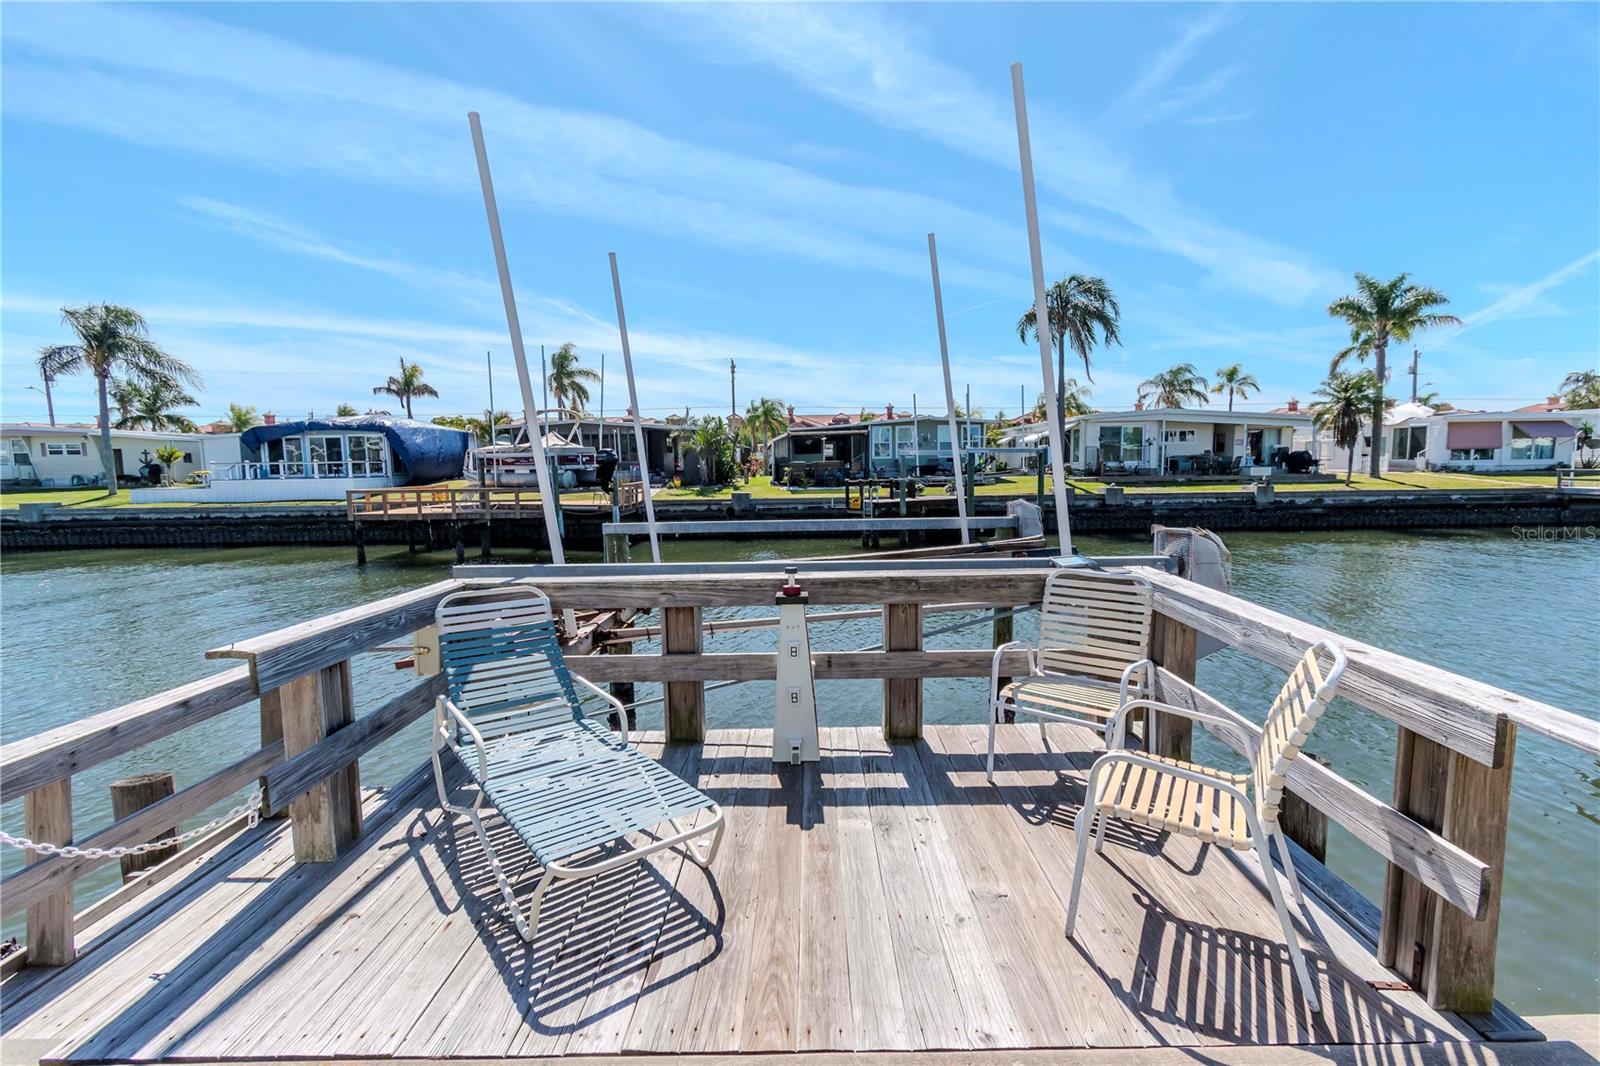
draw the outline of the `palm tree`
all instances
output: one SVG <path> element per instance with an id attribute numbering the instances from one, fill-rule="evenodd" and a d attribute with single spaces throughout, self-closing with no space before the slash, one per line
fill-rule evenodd
<path id="1" fill-rule="evenodd" d="M 1558 390 L 1562 397 L 1566 407 L 1573 410 L 1582 410 L 1600 408 L 1600 373 L 1592 370 L 1570 372 L 1562 382 Z"/>
<path id="2" fill-rule="evenodd" d="M 1152 406 L 1160 408 L 1182 408 L 1186 401 L 1196 404 L 1208 404 L 1206 379 L 1202 378 L 1192 363 L 1182 363 L 1153 375 L 1138 385 L 1138 400 L 1142 403 L 1149 399 L 1153 401 Z"/>
<path id="3" fill-rule="evenodd" d="M 547 383 L 558 408 L 584 411 L 591 395 L 584 382 L 599 382 L 599 375 L 593 370 L 579 365 L 579 357 L 573 344 L 568 341 L 550 354 Z"/>
<path id="4" fill-rule="evenodd" d="M 390 376 L 386 384 L 372 389 L 375 395 L 388 395 L 396 397 L 402 401 L 408 419 L 412 418 L 412 401 L 414 397 L 423 396 L 437 398 L 439 394 L 432 386 L 422 381 L 423 370 L 417 363 L 407 364 L 403 357 L 400 360 L 400 375 Z"/>
<path id="5" fill-rule="evenodd" d="M 1058 421 L 1063 421 L 1071 413 L 1067 409 L 1067 380 L 1065 372 L 1065 357 L 1068 346 L 1082 359 L 1087 379 L 1092 383 L 1091 352 L 1096 344 L 1120 344 L 1120 306 L 1104 279 L 1074 274 L 1055 283 L 1046 292 L 1048 327 L 1057 352 L 1057 399 Z M 1017 322 L 1017 334 L 1024 344 L 1037 335 L 1036 308 L 1030 308 Z"/>
<path id="6" fill-rule="evenodd" d="M 183 459 L 185 453 L 182 448 L 170 444 L 156 448 L 155 453 L 156 459 L 163 465 L 162 478 L 164 484 L 172 484 L 172 468 Z"/>
<path id="7" fill-rule="evenodd" d="M 768 443 L 787 428 L 787 409 L 780 399 L 762 396 L 759 400 L 751 401 L 747 408 L 743 421 L 750 434 L 753 443 Z"/>
<path id="8" fill-rule="evenodd" d="M 1090 388 L 1077 382 L 1076 378 L 1066 378 L 1061 391 L 1063 412 L 1066 417 L 1075 417 L 1092 413 L 1092 409 L 1089 405 L 1088 399 L 1092 392 Z M 1036 418 L 1041 419 L 1045 417 L 1047 407 L 1045 394 L 1040 391 L 1030 413 Z"/>
<path id="9" fill-rule="evenodd" d="M 1346 484 L 1350 485 L 1353 478 L 1355 448 L 1361 438 L 1362 423 L 1372 409 L 1372 397 L 1377 387 L 1376 376 L 1371 370 L 1357 373 L 1334 372 L 1315 393 L 1321 400 L 1313 402 L 1310 408 L 1314 425 L 1331 433 L 1336 447 L 1348 448 L 1349 453 Z"/>
<path id="10" fill-rule="evenodd" d="M 1335 355 L 1330 365 L 1330 376 L 1339 372 L 1352 355 L 1363 361 L 1370 355 L 1374 358 L 1374 390 L 1370 415 L 1375 442 L 1381 433 L 1385 407 L 1383 390 L 1387 375 L 1386 352 L 1390 341 L 1408 342 L 1416 332 L 1435 326 L 1461 324 L 1458 316 L 1429 310 L 1449 303 L 1448 297 L 1439 290 L 1411 284 L 1407 273 L 1403 273 L 1384 283 L 1366 274 L 1358 272 L 1354 275 L 1358 291 L 1332 302 L 1327 309 L 1330 316 L 1344 320 L 1350 327 L 1351 344 Z M 1379 477 L 1381 448 L 1374 446 L 1370 455 L 1370 477 Z"/>
<path id="11" fill-rule="evenodd" d="M 1240 363 L 1235 364 L 1217 369 L 1210 392 L 1219 395 L 1226 394 L 1228 403 L 1227 411 L 1232 412 L 1235 396 L 1241 400 L 1247 399 L 1250 392 L 1259 390 L 1259 383 L 1253 375 L 1244 372 Z"/>
<path id="12" fill-rule="evenodd" d="M 165 431 L 196 432 L 196 425 L 189 417 L 174 413 L 174 408 L 197 405 L 198 401 L 175 380 L 158 376 L 145 383 L 134 381 L 121 381 L 114 384 L 117 402 L 124 412 L 116 423 L 117 429 L 145 429 L 158 432 Z"/>
<path id="13" fill-rule="evenodd" d="M 231 430 L 235 432 L 243 432 L 256 425 L 260 422 L 256 407 L 230 403 L 224 421 L 228 422 Z"/>
<path id="14" fill-rule="evenodd" d="M 77 335 L 77 344 L 46 347 L 39 352 L 38 367 L 41 375 L 52 379 L 86 370 L 97 379 L 99 444 L 108 493 L 115 496 L 117 487 L 110 437 L 111 426 L 109 392 L 114 372 L 119 370 L 132 377 L 149 381 L 162 377 L 181 385 L 199 386 L 199 376 L 190 365 L 166 353 L 149 340 L 145 319 L 132 309 L 108 303 L 62 308 L 63 322 Z"/>
<path id="15" fill-rule="evenodd" d="M 433 424 L 470 432 L 478 442 L 493 445 L 495 430 L 499 425 L 510 423 L 511 415 L 505 410 L 491 411 L 486 410 L 481 417 L 453 415 L 437 416 L 431 420 Z"/>

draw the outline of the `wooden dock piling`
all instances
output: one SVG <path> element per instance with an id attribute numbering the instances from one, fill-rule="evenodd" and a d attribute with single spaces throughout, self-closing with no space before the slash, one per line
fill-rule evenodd
<path id="1" fill-rule="evenodd" d="M 703 680 L 664 682 L 667 740 L 675 742 L 701 742 L 705 735 L 705 684 Z M 663 625 L 662 646 L 663 654 L 700 654 L 702 650 L 701 607 L 663 607 L 661 612 Z"/>
<path id="2" fill-rule="evenodd" d="M 112 782 L 110 792 L 114 819 L 119 821 L 175 793 L 175 780 L 172 772 L 150 772 Z M 137 855 L 125 856 L 120 860 L 123 881 L 127 882 L 143 871 L 159 864 L 177 852 L 179 846 L 175 843 L 167 847 L 154 849 Z M 175 825 L 152 834 L 148 839 L 176 836 L 179 828 Z"/>
<path id="3" fill-rule="evenodd" d="M 919 738 L 922 734 L 923 700 L 922 678 L 918 676 L 887 678 L 883 681 L 882 729 L 885 740 L 903 740 Z M 885 652 L 921 651 L 923 646 L 923 609 L 920 603 L 888 603 L 883 608 L 883 648 Z"/>

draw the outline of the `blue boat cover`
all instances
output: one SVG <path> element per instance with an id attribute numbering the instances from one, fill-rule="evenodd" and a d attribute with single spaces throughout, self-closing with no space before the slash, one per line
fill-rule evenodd
<path id="1" fill-rule="evenodd" d="M 382 433 L 387 440 L 405 484 L 422 484 L 461 478 L 471 438 L 467 432 L 433 424 L 386 416 L 365 415 L 285 421 L 252 427 L 240 436 L 241 447 L 258 461 L 260 450 L 267 442 L 310 433 L 331 432 L 354 433 Z"/>

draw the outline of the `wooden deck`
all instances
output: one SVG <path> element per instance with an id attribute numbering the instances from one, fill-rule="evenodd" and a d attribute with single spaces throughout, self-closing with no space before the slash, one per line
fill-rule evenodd
<path id="1" fill-rule="evenodd" d="M 1323 989 L 1323 1016 L 1306 1012 L 1253 860 L 1147 830 L 1112 826 L 1103 857 L 1090 856 L 1077 944 L 1062 935 L 1076 812 L 1092 739 L 1087 732 L 1052 725 L 1046 751 L 1036 726 L 1005 726 L 998 789 L 983 781 L 981 728 L 930 727 L 924 740 L 887 747 L 876 729 L 826 728 L 820 765 L 774 768 L 767 731 L 713 731 L 704 745 L 673 745 L 664 758 L 726 806 L 730 831 L 710 876 L 671 852 L 594 881 L 566 883 L 552 892 L 536 943 L 524 944 L 500 911 L 499 895 L 467 824 L 445 825 L 422 775 L 376 799 L 362 844 L 333 865 L 293 866 L 286 822 L 265 824 L 203 860 L 195 871 L 80 934 L 81 959 L 60 970 L 24 970 L 0 984 L 6 1044 L 41 1056 L 88 1060 L 733 1053 L 857 1050 L 1408 1043 L 1475 1039 L 1457 1019 L 1430 1010 L 1416 993 L 1374 989 L 1369 982 L 1390 980 L 1365 943 L 1309 896 L 1303 941 Z M 524 895 L 534 884 L 532 861 L 496 822 Z"/>

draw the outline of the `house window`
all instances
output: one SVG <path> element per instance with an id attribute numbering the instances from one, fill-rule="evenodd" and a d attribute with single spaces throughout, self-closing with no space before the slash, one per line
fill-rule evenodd
<path id="1" fill-rule="evenodd" d="M 1450 460 L 1455 461 L 1493 461 L 1495 449 L 1491 448 L 1482 448 L 1462 449 L 1450 449 Z"/>
<path id="2" fill-rule="evenodd" d="M 1133 426 L 1102 425 L 1099 429 L 1100 460 L 1104 462 L 1137 462 L 1142 456 L 1144 440 L 1144 426 Z"/>
<path id="3" fill-rule="evenodd" d="M 1514 427 L 1509 454 L 1511 460 L 1550 460 L 1554 458 L 1555 441 L 1553 437 L 1536 437 L 1530 436 L 1520 428 Z"/>
<path id="4" fill-rule="evenodd" d="M 889 459 L 893 457 L 892 437 L 893 427 L 885 426 L 878 426 L 871 429 L 872 454 L 874 459 Z"/>
<path id="5" fill-rule="evenodd" d="M 1193 442 L 1197 437 L 1197 431 L 1193 429 L 1179 429 L 1165 431 L 1165 443 L 1186 443 Z"/>
<path id="6" fill-rule="evenodd" d="M 304 442 L 302 437 L 287 437 L 267 442 L 266 447 L 266 462 L 263 476 L 272 477 L 306 477 L 304 461 Z"/>
<path id="7" fill-rule="evenodd" d="M 341 436 L 330 435 L 308 437 L 310 456 L 312 467 L 311 473 L 313 477 L 341 477 L 348 476 L 344 451 L 345 439 Z"/>
<path id="8" fill-rule="evenodd" d="M 350 474 L 355 477 L 370 476 L 380 476 L 386 473 L 385 465 L 384 441 L 382 435 L 353 435 L 347 438 L 347 442 L 350 460 Z"/>
<path id="9" fill-rule="evenodd" d="M 1393 430 L 1393 442 L 1392 459 L 1404 461 L 1416 459 L 1426 451 L 1427 427 L 1423 426 L 1400 427 Z"/>
<path id="10" fill-rule="evenodd" d="M 895 426 L 897 448 L 898 454 L 907 457 L 914 457 L 917 445 L 917 439 L 916 428 L 911 424 Z"/>
<path id="11" fill-rule="evenodd" d="M 984 448 L 987 443 L 987 437 L 985 426 L 981 423 L 967 423 L 966 428 L 966 448 Z"/>
<path id="12" fill-rule="evenodd" d="M 85 456 L 85 446 L 81 443 L 45 442 L 41 442 L 41 454 L 49 456 Z"/>

